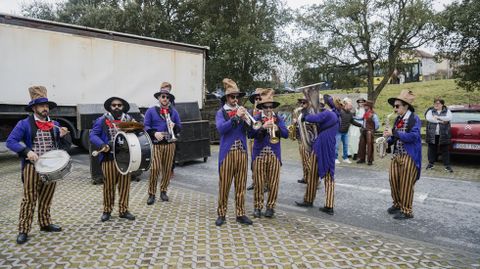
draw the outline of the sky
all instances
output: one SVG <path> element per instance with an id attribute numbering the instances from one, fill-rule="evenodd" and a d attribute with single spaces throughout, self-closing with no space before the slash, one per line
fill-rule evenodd
<path id="1" fill-rule="evenodd" d="M 20 15 L 20 7 L 22 3 L 28 4 L 34 2 L 34 0 L 0 0 L 0 13 L 6 13 Z M 305 5 L 316 4 L 323 2 L 322 0 L 286 0 L 287 5 L 292 8 L 298 8 Z M 433 0 L 435 10 L 439 11 L 442 10 L 445 4 L 450 4 L 454 0 Z M 40 1 L 52 3 L 61 2 L 64 0 L 42 0 Z"/>

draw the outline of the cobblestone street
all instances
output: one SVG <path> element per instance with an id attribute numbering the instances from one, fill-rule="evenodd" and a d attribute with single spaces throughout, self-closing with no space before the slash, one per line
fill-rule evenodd
<path id="1" fill-rule="evenodd" d="M 220 228 L 214 225 L 216 217 L 216 196 L 177 187 L 170 187 L 170 202 L 157 202 L 152 206 L 146 206 L 147 184 L 145 173 L 140 182 L 132 182 L 130 197 L 130 210 L 136 217 L 135 222 L 118 218 L 118 212 L 113 212 L 112 220 L 103 224 L 100 220 L 102 209 L 102 186 L 90 184 L 88 166 L 74 164 L 74 172 L 65 180 L 58 182 L 51 212 L 55 224 L 62 225 L 63 231 L 59 233 L 40 232 L 35 218 L 29 241 L 24 245 L 17 245 L 15 241 L 17 233 L 18 214 L 22 191 L 20 179 L 18 158 L 1 158 L 0 182 L 4 185 L 0 189 L 0 205 L 2 209 L 0 216 L 0 268 L 40 267 L 45 268 L 61 267 L 70 268 L 135 268 L 148 267 L 171 268 L 264 268 L 268 267 L 289 268 L 464 268 L 480 268 L 480 255 L 457 251 L 424 243 L 297 214 L 278 210 L 275 219 L 256 219 L 253 226 L 241 226 L 235 222 L 234 207 L 230 204 L 226 224 Z M 252 212 L 251 201 L 247 200 L 247 212 Z M 216 176 L 212 176 L 212 184 L 217 184 Z"/>

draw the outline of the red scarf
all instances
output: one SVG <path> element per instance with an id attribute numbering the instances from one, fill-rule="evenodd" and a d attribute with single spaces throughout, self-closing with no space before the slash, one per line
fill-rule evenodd
<path id="1" fill-rule="evenodd" d="M 401 129 L 404 125 L 404 121 L 405 120 L 401 119 L 397 122 L 396 127 L 397 129 Z"/>
<path id="2" fill-rule="evenodd" d="M 229 117 L 230 118 L 234 117 L 237 113 L 237 109 L 233 109 L 235 110 L 231 110 L 227 112 L 227 113 Z"/>
<path id="3" fill-rule="evenodd" d="M 275 116 L 271 119 L 270 119 L 267 117 L 263 117 L 262 119 L 263 123 L 270 121 L 274 122 L 272 123 L 277 123 L 277 117 Z"/>
<path id="4" fill-rule="evenodd" d="M 36 120 L 35 122 L 38 129 L 42 130 L 43 131 L 49 131 L 53 128 L 54 124 L 54 122 L 50 121 L 44 121 Z"/>
<path id="5" fill-rule="evenodd" d="M 106 125 L 110 128 L 111 128 L 115 127 L 113 125 L 114 122 L 116 124 L 117 124 L 121 122 L 121 120 L 114 120 L 113 119 L 113 124 L 110 120 L 108 119 L 105 120 Z"/>
<path id="6" fill-rule="evenodd" d="M 169 114 L 169 109 L 167 108 L 160 108 L 160 114 L 163 115 Z"/>
<path id="7" fill-rule="evenodd" d="M 366 120 L 372 117 L 373 113 L 373 111 L 371 110 L 367 110 L 364 114 L 364 115 L 363 119 Z"/>

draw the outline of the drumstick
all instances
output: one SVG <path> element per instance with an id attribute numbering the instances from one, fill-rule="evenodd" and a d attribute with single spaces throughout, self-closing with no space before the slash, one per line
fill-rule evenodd
<path id="1" fill-rule="evenodd" d="M 100 153 L 108 151 L 107 150 L 107 146 L 103 147 L 102 149 L 93 151 L 91 154 L 93 157 L 97 157 Z"/>

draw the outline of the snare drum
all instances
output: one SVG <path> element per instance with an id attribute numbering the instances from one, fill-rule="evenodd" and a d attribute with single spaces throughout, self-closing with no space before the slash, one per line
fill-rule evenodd
<path id="1" fill-rule="evenodd" d="M 123 175 L 140 170 L 146 171 L 150 169 L 152 158 L 153 158 L 152 143 L 148 134 L 144 131 L 134 132 L 129 132 L 119 131 L 115 136 L 113 145 L 114 161 L 119 172 Z"/>
<path id="2" fill-rule="evenodd" d="M 72 163 L 70 155 L 66 151 L 62 150 L 53 150 L 47 152 L 40 156 L 38 160 L 35 163 L 35 171 L 39 174 L 42 181 L 47 183 L 57 181 L 55 180 L 63 179 L 66 175 L 70 173 L 72 169 Z"/>

